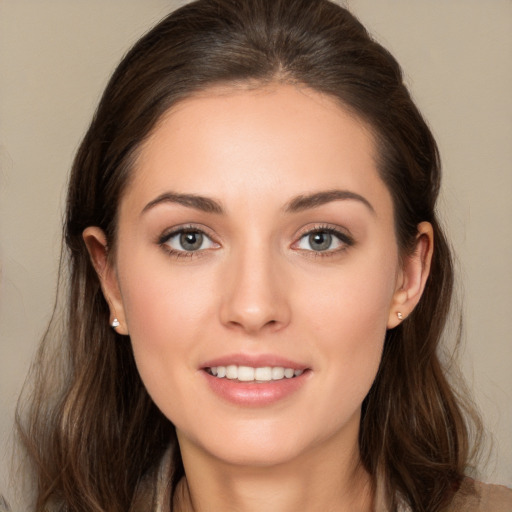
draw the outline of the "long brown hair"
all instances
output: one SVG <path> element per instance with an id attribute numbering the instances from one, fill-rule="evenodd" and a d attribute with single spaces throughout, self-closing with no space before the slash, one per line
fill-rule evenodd
<path id="1" fill-rule="evenodd" d="M 429 221 L 435 229 L 435 249 L 430 276 L 420 304 L 402 324 L 387 333 L 380 370 L 363 406 L 359 440 L 362 462 L 371 475 L 382 478 L 392 511 L 403 501 L 419 512 L 436 512 L 451 498 L 466 470 L 470 445 L 468 424 L 438 356 L 438 346 L 449 313 L 453 283 L 451 254 L 436 216 L 435 206 L 440 184 L 440 162 L 436 142 L 403 83 L 401 69 L 389 52 L 372 39 L 353 14 L 327 0 L 201 0 L 188 4 L 167 17 L 137 43 L 119 65 L 109 83 L 74 162 L 69 186 L 64 236 L 67 249 L 63 253 L 65 313 L 56 316 L 41 346 L 35 366 L 29 406 L 18 413 L 19 434 L 34 467 L 37 512 L 53 506 L 58 510 L 129 511 L 142 485 L 151 485 L 159 459 L 169 445 L 174 445 L 174 485 L 184 474 L 173 426 L 153 404 L 139 377 L 128 338 L 117 335 L 109 326 L 109 311 L 81 235 L 87 226 L 100 226 L 106 234 L 109 246 L 115 249 L 117 206 L 129 179 L 138 150 L 162 115 L 173 105 L 197 91 L 219 84 L 264 84 L 270 82 L 301 84 L 332 97 L 369 124 L 377 142 L 379 171 L 393 198 L 397 238 L 402 255 L 413 248 L 419 222 Z"/>

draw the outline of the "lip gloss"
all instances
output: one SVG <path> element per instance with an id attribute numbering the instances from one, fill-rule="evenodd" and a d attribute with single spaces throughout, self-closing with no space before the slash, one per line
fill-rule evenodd
<path id="1" fill-rule="evenodd" d="M 311 374 L 310 368 L 299 362 L 273 354 L 245 354 L 236 353 L 226 355 L 204 362 L 200 368 L 207 384 L 213 393 L 223 400 L 239 406 L 254 407 L 261 407 L 270 405 L 286 398 L 298 391 L 308 381 Z M 230 379 L 226 376 L 221 378 L 211 374 L 210 368 L 227 367 L 232 365 L 256 368 L 275 367 L 299 370 L 300 374 L 290 378 L 284 377 L 278 380 L 260 381 L 241 381 L 237 379 Z"/>
<path id="2" fill-rule="evenodd" d="M 306 381 L 309 372 L 306 372 L 299 376 L 292 378 L 284 378 L 280 380 L 266 382 L 262 383 L 250 382 L 242 382 L 225 378 L 218 378 L 204 371 L 203 372 L 208 384 L 213 392 L 223 399 L 240 406 L 253 406 L 253 407 L 270 405 L 290 395 L 300 389 Z"/>

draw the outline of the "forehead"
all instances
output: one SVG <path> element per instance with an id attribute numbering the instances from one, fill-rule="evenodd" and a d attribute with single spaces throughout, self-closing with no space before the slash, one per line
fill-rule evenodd
<path id="1" fill-rule="evenodd" d="M 221 87 L 209 89 L 180 102 L 164 115 L 140 149 L 133 170 L 134 174 L 126 194 L 131 199 L 148 200 L 169 188 L 177 192 L 220 197 L 222 201 L 235 200 L 245 191 L 266 194 L 269 200 L 275 196 L 285 202 L 286 196 L 323 189 L 346 188 L 356 192 L 381 193 L 386 191 L 377 171 L 374 139 L 369 128 L 358 118 L 340 105 L 335 99 L 303 87 L 288 85 L 273 85 L 254 89 Z"/>

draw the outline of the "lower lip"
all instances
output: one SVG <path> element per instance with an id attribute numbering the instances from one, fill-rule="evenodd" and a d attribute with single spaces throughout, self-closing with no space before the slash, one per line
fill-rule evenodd
<path id="1" fill-rule="evenodd" d="M 290 379 L 284 378 L 280 380 L 262 383 L 248 382 L 242 382 L 225 378 L 218 378 L 203 371 L 208 384 L 214 393 L 223 399 L 236 405 L 256 407 L 270 405 L 286 398 L 299 390 L 305 383 L 310 372 L 306 371 L 299 376 Z"/>

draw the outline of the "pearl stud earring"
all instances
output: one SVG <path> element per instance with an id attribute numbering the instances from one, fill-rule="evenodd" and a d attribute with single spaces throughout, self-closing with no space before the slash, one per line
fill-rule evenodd
<path id="1" fill-rule="evenodd" d="M 114 318 L 111 324 L 111 326 L 113 329 L 117 328 L 120 324 L 119 320 L 116 318 Z"/>
<path id="2" fill-rule="evenodd" d="M 403 314 L 401 312 L 397 312 L 397 316 L 400 321 L 403 320 Z"/>

